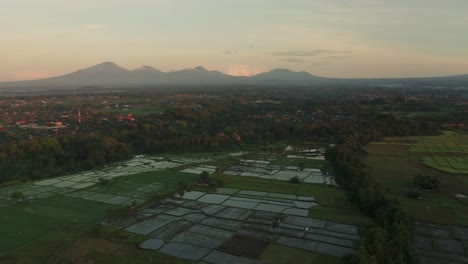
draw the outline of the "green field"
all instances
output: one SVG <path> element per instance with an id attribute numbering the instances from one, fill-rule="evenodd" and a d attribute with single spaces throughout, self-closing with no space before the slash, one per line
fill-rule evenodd
<path id="1" fill-rule="evenodd" d="M 172 263 L 176 264 L 191 263 L 191 262 L 154 251 L 140 250 L 135 246 L 145 240 L 146 237 L 112 229 L 100 228 L 98 233 L 92 232 L 93 228 L 88 225 L 82 225 L 78 226 L 68 226 L 63 228 L 59 231 L 51 233 L 49 229 L 46 235 L 22 247 L 21 249 L 4 256 L 0 256 L 0 263 L 107 263 L 111 264 L 116 263 Z"/>
<path id="2" fill-rule="evenodd" d="M 9 252 L 18 248 L 26 245 L 38 239 L 44 239 L 61 231 L 66 227 L 78 225 L 90 225 L 100 218 L 106 215 L 107 211 L 118 206 L 95 201 L 93 201 L 61 195 L 58 195 L 44 199 L 36 199 L 0 208 L 0 252 Z M 168 170 L 142 173 L 126 177 L 117 178 L 108 185 L 96 185 L 86 189 L 86 191 L 90 191 L 109 194 L 120 194 L 133 191 L 141 187 L 146 186 L 151 183 L 157 183 L 162 184 L 166 187 L 160 192 L 152 194 L 161 196 L 176 191 L 177 185 L 181 182 L 188 184 L 195 182 L 200 176 L 191 174 Z"/>
<path id="3" fill-rule="evenodd" d="M 441 136 L 435 137 L 421 137 L 417 138 L 417 142 L 412 144 L 409 149 L 410 151 L 429 154 L 422 157 L 423 164 L 444 172 L 456 174 L 468 174 L 468 135 L 446 131 Z"/>
<path id="4" fill-rule="evenodd" d="M 373 179 L 385 188 L 389 188 L 390 194 L 398 197 L 409 214 L 418 220 L 438 223 L 468 225 L 468 202 L 466 198 L 458 198 L 454 196 L 459 193 L 468 194 L 468 175 L 461 173 L 465 165 L 463 161 L 467 159 L 468 141 L 468 135 L 451 132 L 445 132 L 442 136 L 419 137 L 388 138 L 381 142 L 369 144 L 365 149 L 368 153 L 365 163 L 372 169 Z M 423 192 L 423 199 L 417 200 L 408 197 L 408 193 L 414 189 L 413 180 L 417 174 L 437 177 L 440 181 L 440 192 Z"/>
<path id="5" fill-rule="evenodd" d="M 343 263 L 341 259 L 336 257 L 319 254 L 303 250 L 292 248 L 278 244 L 272 243 L 267 248 L 260 258 L 266 263 L 284 264 L 295 263 L 299 263 L 336 264 Z"/>
<path id="6" fill-rule="evenodd" d="M 38 239 L 42 239 L 47 237 L 55 232 L 61 231 L 66 226 L 80 224 L 89 224 L 101 217 L 110 209 L 116 207 L 108 204 L 61 196 L 28 202 L 12 206 L 0 208 L 0 232 L 2 235 L 0 238 L 0 249 L 4 252 L 8 252 L 17 248 L 28 244 Z"/>
<path id="7" fill-rule="evenodd" d="M 314 168 L 319 169 L 323 167 L 326 163 L 326 161 L 322 160 L 317 160 L 301 158 L 294 158 L 280 157 L 270 163 L 273 165 L 287 166 L 291 166 L 300 167 L 301 163 L 305 168 Z"/>
<path id="8" fill-rule="evenodd" d="M 197 175 L 176 171 L 168 170 L 161 171 L 147 172 L 136 174 L 126 177 L 126 180 L 130 181 L 134 183 L 148 184 L 153 183 L 159 183 L 171 186 L 176 186 L 179 182 L 183 182 L 189 184 L 194 182 L 200 177 Z"/>
<path id="9" fill-rule="evenodd" d="M 426 165 L 434 168 L 444 172 L 455 174 L 468 174 L 468 153 L 466 157 L 460 156 L 450 157 L 452 156 L 439 156 L 441 154 L 436 154 L 437 156 L 428 156 L 422 157 L 422 162 Z"/>

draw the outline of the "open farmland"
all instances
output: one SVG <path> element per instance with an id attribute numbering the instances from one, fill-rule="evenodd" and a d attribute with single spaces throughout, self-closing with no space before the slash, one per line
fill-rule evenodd
<path id="1" fill-rule="evenodd" d="M 444 132 L 443 136 L 435 137 L 420 137 L 416 139 L 417 143 L 411 144 L 410 151 L 430 154 L 422 158 L 423 163 L 426 165 L 441 171 L 454 174 L 468 174 L 468 135 L 451 132 Z M 465 179 L 467 177 L 462 177 L 461 179 Z"/>
<path id="2" fill-rule="evenodd" d="M 421 263 L 439 263 L 443 264 L 460 263 L 468 263 L 468 252 L 465 247 L 468 245 L 468 228 L 454 225 L 438 225 L 420 222 L 415 222 L 415 232 L 414 237 L 416 252 L 420 257 Z"/>
<path id="3" fill-rule="evenodd" d="M 367 225 L 373 222 L 371 219 L 358 211 L 347 202 L 345 191 L 338 188 L 326 186 L 321 184 L 292 184 L 287 182 L 253 177 L 243 177 L 220 174 L 213 174 L 214 178 L 223 180 L 225 187 L 230 188 L 268 192 L 275 192 L 287 194 L 302 195 L 308 195 L 313 194 L 318 205 L 310 208 L 308 216 L 319 219 L 329 220 L 344 223 L 360 225 Z"/>
<path id="4" fill-rule="evenodd" d="M 201 161 L 193 159 L 185 159 L 185 163 L 170 162 L 159 157 L 148 157 L 138 156 L 131 160 L 108 167 L 101 170 L 91 171 L 4 188 L 0 189 L 0 198 L 6 206 L 0 208 L 2 237 L 0 239 L 0 252 L 9 252 L 38 239 L 44 239 L 70 225 L 90 225 L 106 215 L 107 211 L 114 208 L 135 204 L 142 204 L 156 196 L 163 196 L 176 191 L 178 182 L 192 183 L 199 177 L 192 174 L 169 170 L 167 168 L 182 166 L 187 163 Z M 25 197 L 26 201 L 16 204 L 9 197 L 16 192 L 21 192 Z M 103 184 L 104 180 L 109 180 L 109 184 Z M 36 224 L 31 226 L 31 221 Z"/>
<path id="5" fill-rule="evenodd" d="M 236 163 L 223 169 L 223 174 L 247 177 L 255 177 L 264 179 L 268 179 L 284 181 L 288 181 L 295 178 L 304 183 L 316 183 L 337 186 L 333 176 L 324 169 L 326 162 L 323 154 L 324 150 L 314 149 L 301 149 L 300 147 L 294 148 L 288 145 L 281 154 L 277 155 L 272 154 L 268 155 L 258 156 L 252 155 L 245 158 L 241 159 Z"/>
<path id="6" fill-rule="evenodd" d="M 270 244 L 278 244 L 312 253 L 311 255 L 318 253 L 331 256 L 340 257 L 353 251 L 353 247 L 359 237 L 358 226 L 315 219 L 307 217 L 308 209 L 317 205 L 315 197 L 224 188 L 219 188 L 216 193 L 208 193 L 196 191 L 187 192 L 180 197 L 169 198 L 143 209 L 140 214 L 147 217 L 129 221 L 125 220 L 125 226 L 119 221 L 105 223 L 116 228 L 123 228 L 128 232 L 147 236 L 146 240 L 139 245 L 142 248 L 157 251 L 189 260 L 202 260 L 209 263 L 262 263 L 262 254 Z M 278 220 L 277 227 L 271 224 Z"/>
<path id="7" fill-rule="evenodd" d="M 417 254 L 423 263 L 468 263 L 467 239 L 468 213 L 468 202 L 466 196 L 468 188 L 468 175 L 463 173 L 464 162 L 467 158 L 468 143 L 468 135 L 446 132 L 440 136 L 420 137 L 388 138 L 382 142 L 372 143 L 364 148 L 368 153 L 366 163 L 372 170 L 373 179 L 389 191 L 391 195 L 398 198 L 402 203 L 404 209 L 417 220 L 415 228 L 414 241 Z M 414 189 L 413 180 L 417 174 L 437 177 L 440 181 L 440 191 L 425 191 L 420 199 L 410 198 L 409 193 Z"/>
<path id="8" fill-rule="evenodd" d="M 442 136 L 421 137 L 389 138 L 381 142 L 369 144 L 366 148 L 368 155 L 366 163 L 372 170 L 373 179 L 383 186 L 389 188 L 390 192 L 401 200 L 408 213 L 420 221 L 448 224 L 468 225 L 468 201 L 466 197 L 468 188 L 468 175 L 462 174 L 464 162 L 467 158 L 468 143 L 468 135 L 446 132 Z M 424 192 L 422 199 L 412 199 L 407 196 L 413 188 L 413 179 L 418 174 L 437 177 L 440 181 L 440 191 L 430 192 Z"/>
<path id="9" fill-rule="evenodd" d="M 197 153 L 186 155 L 171 155 L 163 157 L 138 156 L 131 160 L 111 165 L 98 170 L 87 171 L 55 178 L 36 181 L 0 189 L 0 216 L 1 226 L 0 251 L 6 263 L 26 261 L 31 258 L 49 261 L 51 257 L 64 261 L 79 263 L 84 260 L 112 263 L 118 253 L 123 254 L 122 259 L 134 259 L 143 263 L 147 262 L 184 263 L 191 260 L 203 260 L 208 263 L 223 263 L 227 261 L 251 261 L 255 263 L 274 263 L 275 254 L 291 254 L 305 260 L 319 260 L 325 263 L 339 263 L 342 255 L 352 251 L 359 236 L 358 230 L 373 221 L 347 204 L 345 192 L 334 185 L 321 180 L 310 183 L 288 183 L 289 178 L 302 173 L 309 177 L 325 178 L 321 171 L 325 162 L 322 158 L 304 164 L 304 169 L 299 168 L 304 157 L 288 157 L 284 154 L 260 154 L 270 160 L 263 165 L 274 167 L 277 175 L 285 174 L 282 179 L 257 177 L 253 175 L 227 175 L 222 172 L 235 166 L 243 166 L 248 169 L 257 169 L 260 159 L 248 160 L 259 155 L 247 152 L 219 153 Z M 172 195 L 179 190 L 181 183 L 190 185 L 196 182 L 203 171 L 210 173 L 212 178 L 224 182 L 224 187 L 213 190 L 195 186 L 181 197 Z M 113 222 L 108 219 L 109 211 L 138 206 L 138 212 L 129 219 Z M 11 197 L 16 193 L 22 193 L 25 201 L 15 202 Z M 277 228 L 272 228 L 272 221 L 280 220 Z M 65 229 L 70 234 L 66 238 L 62 235 Z M 285 259 L 278 259 L 278 263 L 284 263 Z M 97 222 L 104 224 L 96 229 Z M 246 245 L 239 247 L 239 240 Z M 32 255 L 24 255 L 27 250 Z M 179 228 L 180 233 L 173 230 Z"/>

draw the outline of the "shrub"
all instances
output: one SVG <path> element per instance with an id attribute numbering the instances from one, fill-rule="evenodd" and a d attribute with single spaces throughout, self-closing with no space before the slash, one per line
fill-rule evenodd
<path id="1" fill-rule="evenodd" d="M 304 162 L 300 162 L 299 165 L 299 170 L 302 171 L 303 171 L 305 166 Z"/>
<path id="2" fill-rule="evenodd" d="M 221 188 L 224 187 L 224 181 L 221 179 L 215 179 L 216 184 L 217 182 L 217 187 Z"/>
<path id="3" fill-rule="evenodd" d="M 414 185 L 417 189 L 422 190 L 439 190 L 440 186 L 440 182 L 438 178 L 434 176 L 435 177 L 427 176 L 423 176 L 419 174 L 415 176 L 414 181 Z"/>
<path id="4" fill-rule="evenodd" d="M 208 185 L 209 188 L 213 190 L 216 190 L 218 186 L 217 182 L 213 181 L 211 181 Z"/>
<path id="5" fill-rule="evenodd" d="M 276 218 L 272 220 L 272 224 L 271 225 L 274 230 L 275 228 L 279 227 L 281 219 L 280 221 L 280 218 Z"/>
<path id="6" fill-rule="evenodd" d="M 11 194 L 11 198 L 17 201 L 22 201 L 24 198 L 24 194 L 22 192 L 16 191 L 18 192 L 14 192 Z"/>
<path id="7" fill-rule="evenodd" d="M 96 224 L 92 226 L 90 232 L 93 237 L 99 237 L 102 233 L 102 227 L 99 225 Z"/>
<path id="8" fill-rule="evenodd" d="M 408 194 L 409 197 L 413 199 L 420 199 L 422 196 L 422 192 L 419 190 L 415 189 L 415 190 L 410 191 Z"/>
<path id="9" fill-rule="evenodd" d="M 136 215 L 136 210 L 130 206 L 124 206 L 126 207 L 114 208 L 116 209 L 111 209 L 107 212 L 107 216 L 108 218 L 119 219 L 130 217 L 135 217 Z"/>
<path id="10" fill-rule="evenodd" d="M 200 175 L 200 177 L 199 182 L 202 183 L 209 183 L 209 173 L 205 171 L 203 171 Z"/>
<path id="11" fill-rule="evenodd" d="M 99 178 L 99 184 L 103 185 L 104 186 L 109 186 L 111 184 L 111 180 L 103 178 Z"/>
<path id="12" fill-rule="evenodd" d="M 293 176 L 295 177 L 292 177 L 287 181 L 294 184 L 298 184 L 302 182 L 300 178 L 297 176 Z"/>
<path id="13" fill-rule="evenodd" d="M 178 193 L 180 197 L 182 197 L 188 189 L 188 185 L 187 184 L 183 182 L 179 182 L 178 185 L 177 189 L 177 193 Z"/>

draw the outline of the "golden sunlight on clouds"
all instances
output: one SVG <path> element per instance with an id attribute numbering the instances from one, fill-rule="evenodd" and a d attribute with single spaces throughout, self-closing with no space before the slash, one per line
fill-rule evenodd
<path id="1" fill-rule="evenodd" d="M 224 73 L 235 76 L 250 76 L 255 75 L 261 73 L 265 71 L 265 67 L 247 65 L 241 64 L 237 64 L 235 65 L 230 65 L 226 70 L 225 68 Z"/>

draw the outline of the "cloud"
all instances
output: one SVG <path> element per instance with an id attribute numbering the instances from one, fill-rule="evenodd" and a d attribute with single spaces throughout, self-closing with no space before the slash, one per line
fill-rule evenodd
<path id="1" fill-rule="evenodd" d="M 288 58 L 286 59 L 281 59 L 280 61 L 288 62 L 293 63 L 307 63 L 307 61 L 302 59 Z"/>
<path id="2" fill-rule="evenodd" d="M 332 59 L 344 59 L 353 57 L 354 56 L 339 55 L 335 55 L 333 56 L 329 56 L 325 58 Z"/>
<path id="3" fill-rule="evenodd" d="M 322 49 L 315 49 L 317 50 L 299 51 L 295 51 L 275 52 L 270 54 L 273 56 L 287 56 L 292 57 L 290 56 L 307 57 L 320 55 L 327 54 L 348 54 L 353 52 L 345 50 L 341 51 L 337 51 Z"/>
<path id="4" fill-rule="evenodd" d="M 101 24 L 88 24 L 84 25 L 84 28 L 90 30 L 96 30 L 104 28 L 105 26 Z"/>
<path id="5" fill-rule="evenodd" d="M 239 53 L 235 50 L 228 50 L 223 53 L 226 55 L 235 54 Z"/>
<path id="6" fill-rule="evenodd" d="M 329 64 L 329 63 L 328 61 L 324 61 L 322 62 L 316 62 L 310 63 L 310 65 L 315 66 L 324 66 Z"/>

